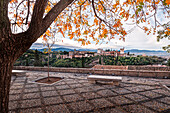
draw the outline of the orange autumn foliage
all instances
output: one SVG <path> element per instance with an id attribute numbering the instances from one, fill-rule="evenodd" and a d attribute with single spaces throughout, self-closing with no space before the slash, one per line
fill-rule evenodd
<path id="1" fill-rule="evenodd" d="M 166 0 L 165 3 L 168 5 L 170 5 L 170 0 Z"/>
<path id="2" fill-rule="evenodd" d="M 112 37 L 120 39 L 125 40 L 124 38 L 128 33 L 124 27 L 124 23 L 132 22 L 128 25 L 133 24 L 131 25 L 136 24 L 148 34 L 150 34 L 152 30 L 150 29 L 154 29 L 153 24 L 149 18 L 152 17 L 154 12 L 157 13 L 159 11 L 155 12 L 155 7 L 158 10 L 161 4 L 165 5 L 167 8 L 169 4 L 170 6 L 170 0 L 162 0 L 164 1 L 158 0 L 126 0 L 122 2 L 118 0 L 113 1 L 111 0 L 94 0 L 94 4 L 92 4 L 92 1 L 84 0 L 77 0 L 68 7 L 65 8 L 57 17 L 54 21 L 54 25 L 50 29 L 46 31 L 44 35 L 51 37 L 55 36 L 53 32 L 49 31 L 52 29 L 55 29 L 57 33 L 61 33 L 64 38 L 67 34 L 70 39 L 74 39 L 84 43 L 81 45 L 87 44 L 91 44 L 87 41 L 91 40 L 96 41 L 94 42 L 99 43 L 98 40 L 105 38 L 107 38 L 110 42 L 110 39 L 114 39 Z M 13 14 L 13 18 L 17 19 L 16 23 L 21 27 L 25 21 L 26 20 L 22 15 L 27 14 L 23 11 L 19 13 L 18 14 L 10 12 L 9 14 Z M 48 1 L 46 6 L 45 9 L 45 13 L 44 18 L 54 6 L 58 3 L 53 1 Z M 155 27 L 161 27 L 161 24 L 157 23 Z M 164 33 L 169 35 L 169 31 L 167 29 Z M 11 0 L 10 3 L 16 2 L 19 0 Z M 24 7 L 27 7 L 28 3 L 28 1 L 27 0 L 25 5 L 24 3 Z M 31 7 L 33 10 L 34 6 L 34 3 L 31 3 Z M 168 9 L 166 13 L 164 11 L 165 15 L 170 11 Z M 170 16 L 166 16 L 166 18 L 169 18 Z M 141 22 L 143 25 L 140 26 Z M 144 25 L 147 24 L 147 27 Z"/>

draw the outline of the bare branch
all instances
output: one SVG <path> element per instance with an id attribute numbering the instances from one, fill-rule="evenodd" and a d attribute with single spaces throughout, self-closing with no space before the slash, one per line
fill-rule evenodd
<path id="1" fill-rule="evenodd" d="M 110 25 L 107 24 L 110 24 L 103 19 L 98 16 L 96 12 L 94 4 L 94 0 L 92 0 L 92 7 L 95 15 L 100 21 L 105 23 L 109 28 L 115 30 L 116 32 L 120 32 L 119 31 L 115 29 Z"/>
<path id="2" fill-rule="evenodd" d="M 24 0 L 20 2 L 16 9 L 16 12 L 15 23 L 17 23 L 16 20 L 17 22 L 18 13 L 18 9 L 20 6 L 25 0 Z"/>
<path id="3" fill-rule="evenodd" d="M 28 7 L 27 5 L 28 9 L 27 12 L 26 23 L 24 24 L 28 24 L 28 20 L 30 9 L 30 0 L 28 0 Z"/>

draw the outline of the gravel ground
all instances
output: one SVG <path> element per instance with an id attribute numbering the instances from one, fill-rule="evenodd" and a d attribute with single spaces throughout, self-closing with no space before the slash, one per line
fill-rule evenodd
<path id="1" fill-rule="evenodd" d="M 64 77 L 64 80 L 59 81 L 52 85 L 40 84 L 33 82 L 40 78 L 47 77 L 47 72 L 27 71 L 26 75 L 20 76 L 12 76 L 10 92 L 9 101 L 9 113 L 68 113 L 83 112 L 81 113 L 87 112 L 96 113 L 127 113 L 131 112 L 136 113 L 157 113 L 159 112 L 166 113 L 170 112 L 170 92 L 165 88 L 160 85 L 161 84 L 170 85 L 170 79 L 141 78 L 137 77 L 133 77 L 123 76 L 123 79 L 119 86 L 110 85 L 92 84 L 87 81 L 87 75 L 85 74 L 66 73 L 50 72 L 50 76 L 59 77 Z"/>

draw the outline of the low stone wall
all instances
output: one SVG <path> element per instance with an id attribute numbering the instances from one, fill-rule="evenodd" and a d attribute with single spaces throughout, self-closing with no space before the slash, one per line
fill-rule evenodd
<path id="1" fill-rule="evenodd" d="M 146 70 L 159 71 L 170 71 L 170 66 L 163 67 L 159 66 L 130 66 L 129 64 L 128 69 L 129 70 Z"/>
<path id="2" fill-rule="evenodd" d="M 119 76 L 131 76 L 144 77 L 148 77 L 165 78 L 170 78 L 170 71 L 156 71 L 140 70 L 128 70 L 112 69 L 100 69 L 84 68 L 64 68 L 50 67 L 50 72 L 57 72 L 74 73 L 83 73 L 90 74 L 88 73 L 95 74 L 99 74 L 110 75 L 114 75 L 112 74 Z M 48 68 L 46 67 L 39 67 L 23 66 L 14 66 L 13 70 L 14 69 L 18 70 L 22 70 L 39 71 L 48 71 Z"/>
<path id="3" fill-rule="evenodd" d="M 129 70 L 142 70 L 157 71 L 170 71 L 170 67 L 166 66 L 167 67 L 155 66 L 133 66 L 135 65 L 131 66 L 131 65 L 126 66 L 122 66 L 108 65 L 96 65 L 92 68 L 95 69 L 114 69 Z"/>
<path id="4" fill-rule="evenodd" d="M 128 68 L 128 66 L 117 66 L 113 65 L 115 66 L 111 65 L 96 65 L 93 67 L 91 68 L 98 69 L 118 69 L 127 70 Z"/>

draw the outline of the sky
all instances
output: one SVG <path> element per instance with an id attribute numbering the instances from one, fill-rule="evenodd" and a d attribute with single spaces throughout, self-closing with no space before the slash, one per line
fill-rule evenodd
<path id="1" fill-rule="evenodd" d="M 60 47 L 64 47 L 75 48 L 75 47 L 79 48 L 96 49 L 100 48 L 107 49 L 113 49 L 118 50 L 123 47 L 125 48 L 125 50 L 135 49 L 144 50 L 163 50 L 162 48 L 163 46 L 167 46 L 170 42 L 168 39 L 163 39 L 158 42 L 157 43 L 157 39 L 156 35 L 151 35 L 153 34 L 148 35 L 142 30 L 140 28 L 136 27 L 131 33 L 126 36 L 125 42 L 121 41 L 123 40 L 114 39 L 110 40 L 111 41 L 107 44 L 103 43 L 104 44 L 99 44 L 97 45 L 92 43 L 92 44 L 84 46 L 81 46 L 81 43 L 73 40 L 71 40 L 68 38 L 57 38 L 57 42 L 55 44 L 59 45 Z M 34 43 L 42 43 L 42 38 L 40 38 Z M 60 33 L 59 33 L 57 37 L 62 37 Z M 38 46 L 37 49 L 39 48 Z"/>

